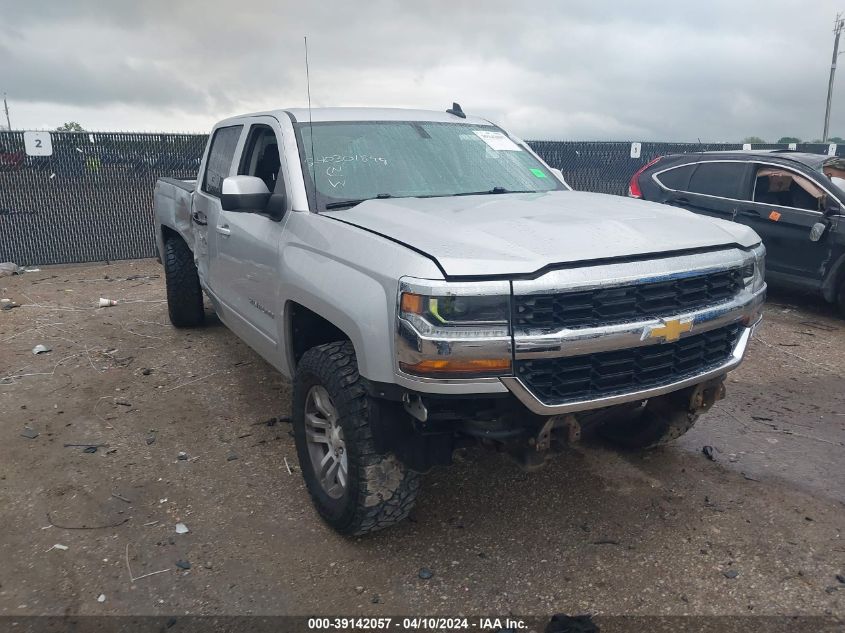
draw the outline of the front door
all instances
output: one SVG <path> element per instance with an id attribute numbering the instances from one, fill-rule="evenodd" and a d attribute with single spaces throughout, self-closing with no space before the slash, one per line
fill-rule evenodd
<path id="1" fill-rule="evenodd" d="M 221 280 L 221 299 L 230 306 L 236 316 L 236 321 L 228 324 L 250 345 L 265 356 L 277 346 L 281 330 L 279 319 L 282 313 L 280 302 L 279 250 L 287 214 L 279 221 L 273 220 L 262 208 L 252 211 L 221 211 L 217 221 L 217 243 L 213 259 L 217 277 Z M 271 117 L 257 117 L 251 120 L 246 136 L 235 162 L 237 174 L 257 177 L 263 180 L 271 193 L 284 194 L 284 169 L 280 151 L 282 135 L 276 120 Z"/>
<path id="2" fill-rule="evenodd" d="M 755 175 L 751 200 L 742 205 L 736 220 L 750 226 L 760 235 L 767 250 L 767 270 L 799 285 L 814 286 L 821 282 L 825 265 L 830 256 L 830 229 L 826 231 L 819 241 L 810 240 L 811 229 L 818 222 L 827 222 L 823 212 L 823 198 L 825 191 L 809 177 L 791 169 L 779 166 L 755 165 Z"/>

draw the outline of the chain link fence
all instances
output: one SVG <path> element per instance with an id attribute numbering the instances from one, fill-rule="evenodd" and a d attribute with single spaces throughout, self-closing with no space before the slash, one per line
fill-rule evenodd
<path id="1" fill-rule="evenodd" d="M 23 132 L 0 131 L 0 262 L 11 261 L 23 266 L 99 261 L 152 257 L 155 253 L 153 199 L 155 180 L 166 176 L 185 179 L 195 179 L 208 135 L 141 133 L 52 132 L 49 137 L 52 147 L 51 155 L 35 156 L 27 154 Z M 663 154 L 719 150 L 742 149 L 742 144 L 640 143 L 638 158 L 630 142 L 529 141 L 532 148 L 550 165 L 561 170 L 568 183 L 575 189 L 620 195 L 625 195 L 630 176 L 652 158 Z M 799 151 L 828 153 L 828 144 L 798 144 Z M 755 145 L 754 149 L 786 149 L 785 145 Z M 839 156 L 845 155 L 845 145 L 835 148 Z"/>

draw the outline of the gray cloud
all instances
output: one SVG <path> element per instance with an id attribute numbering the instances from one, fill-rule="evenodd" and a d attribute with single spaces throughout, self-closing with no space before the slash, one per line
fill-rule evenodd
<path id="1" fill-rule="evenodd" d="M 836 6 L 833 1 L 773 0 L 621 3 L 608 0 L 572 3 L 488 1 L 482 4 L 437 0 L 409 3 L 394 0 L 354 3 L 329 0 L 314 4 L 259 0 L 234 3 L 218 0 L 170 2 L 0 0 L 0 89 L 9 93 L 16 124 L 31 127 L 77 118 L 90 128 L 205 130 L 215 119 L 245 111 L 305 104 L 302 34 L 309 35 L 314 105 L 385 105 L 442 109 L 456 99 L 468 110 L 494 119 L 526 138 L 646 140 L 737 140 L 753 134 L 773 141 L 784 134 L 812 139 L 820 136 Z M 845 86 L 835 91 L 831 133 L 845 136 Z"/>

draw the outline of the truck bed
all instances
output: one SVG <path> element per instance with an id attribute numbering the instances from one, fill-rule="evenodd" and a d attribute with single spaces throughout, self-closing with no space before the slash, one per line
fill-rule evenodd
<path id="1" fill-rule="evenodd" d="M 196 180 L 183 180 L 172 178 L 162 178 L 157 180 L 155 187 L 154 200 L 154 208 L 157 227 L 169 227 L 178 233 L 189 245 L 194 246 L 191 223 L 192 201 L 193 194 L 196 188 Z M 157 235 L 157 245 L 161 253 L 163 245 L 161 234 L 161 228 Z"/>

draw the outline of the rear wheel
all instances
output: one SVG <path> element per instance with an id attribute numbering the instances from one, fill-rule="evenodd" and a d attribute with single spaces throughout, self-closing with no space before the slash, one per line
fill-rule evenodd
<path id="1" fill-rule="evenodd" d="M 837 293 L 837 305 L 841 316 L 845 317 L 845 278 L 840 283 Z"/>
<path id="2" fill-rule="evenodd" d="M 203 297 L 197 270 L 192 253 L 185 242 L 180 237 L 170 237 L 165 243 L 163 261 L 164 265 L 169 317 L 172 324 L 177 327 L 192 327 L 201 324 L 204 319 Z"/>
<path id="3" fill-rule="evenodd" d="M 353 346 L 349 341 L 324 344 L 311 349 L 303 355 L 294 377 L 292 407 L 293 427 L 299 461 L 307 489 L 318 512 L 329 525 L 342 534 L 359 535 L 385 528 L 406 518 L 414 505 L 420 484 L 420 475 L 408 469 L 392 453 L 382 454 L 377 452 L 374 439 L 374 421 L 378 415 L 378 402 L 368 396 L 358 372 Z"/>

